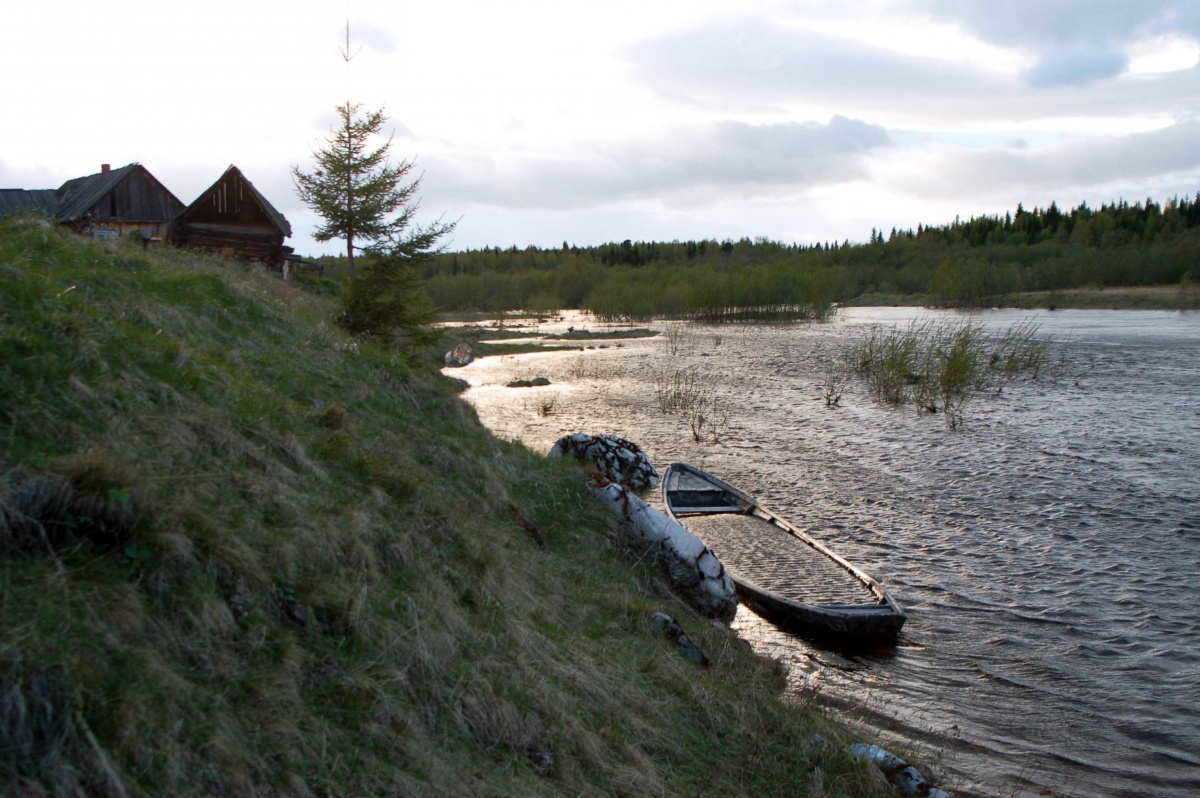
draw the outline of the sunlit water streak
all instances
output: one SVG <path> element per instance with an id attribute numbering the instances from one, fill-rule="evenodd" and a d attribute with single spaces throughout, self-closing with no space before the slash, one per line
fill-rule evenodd
<path id="1" fill-rule="evenodd" d="M 827 369 L 874 324 L 901 325 L 926 313 L 912 309 L 854 309 L 831 324 L 689 328 L 685 350 L 671 356 L 662 337 L 579 351 L 490 358 L 453 372 L 473 385 L 465 395 L 493 431 L 545 452 L 559 436 L 576 431 L 615 433 L 641 444 L 659 467 L 682 459 L 725 477 L 794 522 L 812 526 L 828 543 L 886 584 L 911 616 L 897 648 L 869 655 L 842 655 L 778 631 L 743 608 L 734 626 L 762 651 L 787 662 L 796 694 L 815 689 L 847 716 L 881 729 L 887 743 L 931 761 L 959 791 L 1009 795 L 1053 793 L 1081 796 L 1200 795 L 1200 596 L 1200 314 L 1129 311 L 1062 311 L 1036 316 L 1042 334 L 1065 344 L 1071 358 L 1057 379 L 1017 380 L 997 396 L 979 396 L 967 405 L 965 427 L 950 431 L 939 417 L 875 404 L 860 381 L 851 380 L 838 408 L 826 408 L 821 392 Z M 711 379 L 731 415 L 718 443 L 695 443 L 684 420 L 659 412 L 653 378 L 681 366 L 694 366 Z M 1030 314 L 994 310 L 975 317 L 999 332 Z M 553 385 L 532 389 L 504 388 L 508 380 L 546 375 Z M 573 317 L 568 323 L 597 330 L 602 326 Z M 551 398 L 555 413 L 538 414 Z"/>

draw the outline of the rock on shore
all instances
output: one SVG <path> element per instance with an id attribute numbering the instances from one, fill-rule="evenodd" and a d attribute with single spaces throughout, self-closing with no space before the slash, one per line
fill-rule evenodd
<path id="1" fill-rule="evenodd" d="M 471 347 L 463 342 L 444 354 L 444 364 L 448 367 L 462 367 L 468 365 L 473 361 L 474 357 Z"/>

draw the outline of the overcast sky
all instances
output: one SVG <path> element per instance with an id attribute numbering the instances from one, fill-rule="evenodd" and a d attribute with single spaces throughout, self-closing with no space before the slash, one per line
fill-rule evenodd
<path id="1" fill-rule="evenodd" d="M 141 163 L 187 204 L 233 163 L 285 214 L 296 232 L 290 243 L 303 255 L 341 249 L 310 239 L 316 217 L 295 198 L 289 166 L 306 168 L 334 122 L 334 106 L 347 100 L 387 111 L 396 158 L 415 158 L 422 177 L 422 215 L 460 221 L 451 248 L 602 243 L 609 241 L 758 237 L 797 243 L 867 239 L 872 229 L 904 228 L 1026 207 L 1194 195 L 1200 187 L 1200 0 L 808 1 L 700 0 L 438 0 L 431 2 L 212 0 L 200 5 L 154 0 L 43 0 L 8 4 L 0 28 L 0 187 L 50 188 L 109 164 Z M 339 56 L 348 19 L 355 56 L 348 66 Z"/>

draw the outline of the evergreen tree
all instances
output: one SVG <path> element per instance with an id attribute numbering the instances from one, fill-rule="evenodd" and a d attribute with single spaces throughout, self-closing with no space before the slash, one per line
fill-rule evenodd
<path id="1" fill-rule="evenodd" d="M 405 344 L 412 346 L 434 340 L 438 335 L 427 327 L 433 321 L 434 310 L 424 286 L 423 272 L 446 248 L 438 245 L 439 239 L 453 231 L 457 223 L 444 223 L 439 219 L 426 226 L 412 224 L 412 217 L 417 205 L 408 205 L 382 240 L 365 249 L 369 257 L 360 278 L 352 280 L 348 289 L 342 293 L 342 312 L 337 321 L 354 335 L 379 337 L 398 336 Z"/>
<path id="2" fill-rule="evenodd" d="M 355 278 L 355 251 L 364 249 L 355 242 L 375 243 L 401 233 L 411 222 L 418 205 L 414 200 L 421 178 L 405 181 L 414 164 L 410 159 L 393 165 L 387 156 L 392 142 L 390 137 L 381 147 L 370 149 L 371 139 L 378 135 L 386 119 L 381 110 L 360 114 L 361 105 L 346 103 L 336 108 L 341 122 L 322 148 L 313 152 L 317 167 L 311 172 L 304 172 L 297 166 L 291 167 L 294 183 L 299 198 L 325 220 L 312 236 L 318 241 L 345 239 L 350 278 Z"/>
<path id="3" fill-rule="evenodd" d="M 342 311 L 337 321 L 353 334 L 381 337 L 400 334 L 410 344 L 418 343 L 429 335 L 427 327 L 434 314 L 422 284 L 422 268 L 442 251 L 436 243 L 456 227 L 438 220 L 427 226 L 415 224 L 421 178 L 406 181 L 414 163 L 409 159 L 394 165 L 389 161 L 390 137 L 383 145 L 371 150 L 371 139 L 378 135 L 386 119 L 380 111 L 359 114 L 361 105 L 347 103 L 337 108 L 341 123 L 322 149 L 314 152 L 317 168 L 309 174 L 293 165 L 292 172 L 297 192 L 302 200 L 321 215 L 325 222 L 312 234 L 318 242 L 339 238 L 346 240 L 350 284 L 341 296 Z M 372 255 L 360 278 L 355 268 L 355 250 Z"/>

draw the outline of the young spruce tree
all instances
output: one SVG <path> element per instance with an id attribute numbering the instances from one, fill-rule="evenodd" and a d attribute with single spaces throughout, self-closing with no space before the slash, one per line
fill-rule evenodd
<path id="1" fill-rule="evenodd" d="M 381 111 L 360 113 L 361 105 L 348 103 L 336 108 L 341 122 L 323 147 L 313 152 L 317 167 L 308 173 L 293 165 L 292 172 L 298 196 L 325 220 L 313 235 L 318 242 L 340 238 L 346 241 L 350 283 L 343 295 L 343 311 L 339 321 L 352 333 L 380 336 L 401 333 L 414 339 L 433 316 L 421 284 L 418 266 L 439 252 L 437 241 L 454 229 L 454 223 L 435 222 L 425 227 L 415 224 L 421 178 L 407 179 L 415 163 L 408 159 L 392 165 L 388 155 L 392 139 L 373 149 L 370 141 L 379 134 L 386 119 Z M 356 273 L 355 250 L 371 255 L 361 277 Z"/>

